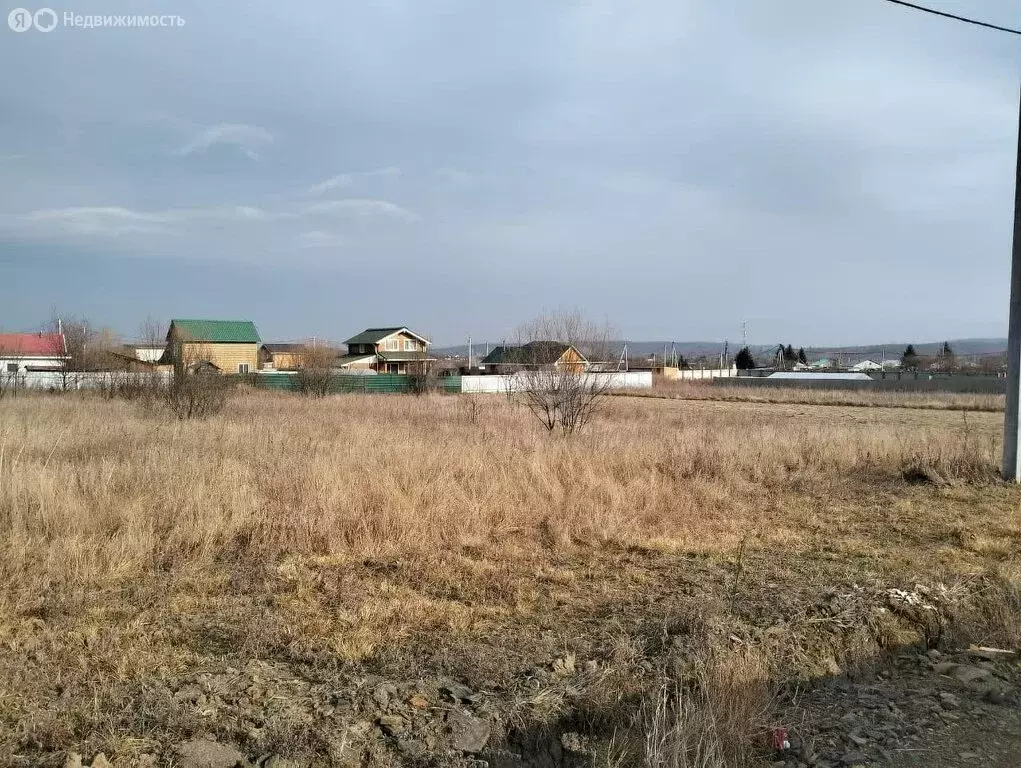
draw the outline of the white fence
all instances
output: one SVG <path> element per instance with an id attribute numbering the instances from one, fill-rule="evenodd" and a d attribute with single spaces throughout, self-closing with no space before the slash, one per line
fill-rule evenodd
<path id="1" fill-rule="evenodd" d="M 9 391 L 16 389 L 28 389 L 62 391 L 71 390 L 103 389 L 118 385 L 144 382 L 155 376 L 166 382 L 172 381 L 172 371 L 142 372 L 72 372 L 50 371 L 30 371 L 16 374 L 0 372 L 0 385 Z"/>
<path id="2" fill-rule="evenodd" d="M 672 369 L 677 372 L 666 375 L 666 378 L 673 380 L 707 380 L 719 378 L 726 378 L 735 377 L 739 374 L 736 366 L 731 366 L 733 367 L 720 369 L 716 368 L 712 369 Z"/>
<path id="3" fill-rule="evenodd" d="M 461 393 L 505 393 L 525 390 L 528 385 L 528 376 L 523 374 L 513 374 L 509 375 L 474 375 L 461 377 Z M 592 372 L 584 374 L 595 386 L 619 389 L 652 388 L 653 375 L 651 371 L 635 371 L 631 372 L 612 372 L 600 373 Z"/>

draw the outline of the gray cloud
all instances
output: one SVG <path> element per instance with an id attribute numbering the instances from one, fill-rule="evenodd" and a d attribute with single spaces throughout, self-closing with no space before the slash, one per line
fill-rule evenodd
<path id="1" fill-rule="evenodd" d="M 0 65 L 19 76 L 0 83 L 6 117 L 0 125 L 0 305 L 29 293 L 43 304 L 0 319 L 4 327 L 31 327 L 63 303 L 130 330 L 136 320 L 104 296 L 112 278 L 99 262 L 136 259 L 153 276 L 168 263 L 228 270 L 255 295 L 272 287 L 274 301 L 238 302 L 269 336 L 338 335 L 371 323 L 417 323 L 440 339 L 500 337 L 543 307 L 577 307 L 616 324 L 629 338 L 734 338 L 745 319 L 754 341 L 805 344 L 1001 333 L 1005 326 L 1020 51 L 1014 40 L 877 3 L 735 0 L 476 3 L 469 0 L 343 4 L 316 2 L 300 10 L 257 0 L 240 13 L 196 0 L 180 0 L 174 8 L 188 23 L 172 30 L 57 30 L 47 35 L 1 33 Z M 150 283 L 152 301 L 169 313 L 218 314 L 218 301 L 195 307 L 194 296 L 164 276 Z M 94 266 L 62 294 L 40 254 L 50 249 Z M 1008 24 L 1021 24 L 1015 2 L 974 0 L 968 13 Z M 387 292 L 385 306 L 366 292 L 346 292 L 342 306 L 329 297 L 345 286 L 369 284 Z M 93 13 L 136 13 L 128 0 L 102 0 Z M 336 287 L 319 308 L 307 299 L 311 285 Z M 436 297 L 457 296 L 456 312 Z"/>
<path id="2" fill-rule="evenodd" d="M 258 160 L 257 149 L 273 141 L 273 136 L 266 129 L 256 126 L 237 124 L 221 123 L 203 129 L 183 146 L 176 150 L 175 154 L 183 156 L 204 152 L 216 145 L 223 145 L 237 148 L 241 153 L 253 160 Z"/>
<path id="3" fill-rule="evenodd" d="M 421 217 L 417 214 L 391 202 L 383 200 L 367 199 L 341 199 L 317 203 L 307 206 L 304 210 L 305 214 L 365 218 L 385 218 L 403 222 L 412 222 L 419 221 Z"/>
<path id="4" fill-rule="evenodd" d="M 390 167 L 367 171 L 338 174 L 316 184 L 309 188 L 308 192 L 312 195 L 321 195 L 333 190 L 347 188 L 355 184 L 358 179 L 386 178 L 398 178 L 401 174 L 400 168 Z"/>

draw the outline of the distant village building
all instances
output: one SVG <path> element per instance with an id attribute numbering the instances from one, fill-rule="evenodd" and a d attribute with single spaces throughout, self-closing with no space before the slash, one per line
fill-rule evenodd
<path id="1" fill-rule="evenodd" d="M 65 337 L 59 333 L 9 333 L 0 335 L 0 374 L 22 374 L 33 371 L 58 371 L 63 369 L 68 358 Z"/>
<path id="2" fill-rule="evenodd" d="M 882 370 L 884 368 L 880 363 L 867 359 L 851 366 L 850 370 L 855 372 L 878 371 Z"/>
<path id="3" fill-rule="evenodd" d="M 407 374 L 417 366 L 427 367 L 436 359 L 429 354 L 429 340 L 406 327 L 369 328 L 344 342 L 348 349 L 347 354 L 336 361 L 336 366 L 349 373 L 374 373 Z"/>
<path id="4" fill-rule="evenodd" d="M 138 343 L 128 343 L 123 346 L 137 359 L 144 362 L 152 363 L 156 363 L 162 358 L 166 348 L 164 344 Z"/>
<path id="5" fill-rule="evenodd" d="M 486 373 L 512 373 L 523 369 L 552 367 L 559 370 L 574 372 L 583 372 L 588 366 L 588 361 L 573 345 L 555 341 L 533 341 L 520 346 L 497 346 L 481 361 L 480 368 Z"/>
<path id="6" fill-rule="evenodd" d="M 248 374 L 256 372 L 259 362 L 259 348 L 261 340 L 254 324 L 250 321 L 173 319 L 167 334 L 167 346 L 161 362 L 173 365 L 176 371 L 194 373 Z"/>
<path id="7" fill-rule="evenodd" d="M 287 371 L 297 370 L 301 367 L 303 358 L 310 347 L 303 343 L 264 343 L 259 350 L 259 361 L 260 369 L 268 370 Z"/>

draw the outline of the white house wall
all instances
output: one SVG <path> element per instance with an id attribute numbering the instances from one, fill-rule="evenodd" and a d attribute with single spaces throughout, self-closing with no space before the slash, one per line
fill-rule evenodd
<path id="1" fill-rule="evenodd" d="M 57 356 L 52 357 L 34 356 L 6 356 L 0 355 L 0 374 L 14 373 L 8 369 L 8 365 L 18 365 L 18 374 L 27 372 L 27 367 L 62 368 L 64 364 L 64 358 Z"/>

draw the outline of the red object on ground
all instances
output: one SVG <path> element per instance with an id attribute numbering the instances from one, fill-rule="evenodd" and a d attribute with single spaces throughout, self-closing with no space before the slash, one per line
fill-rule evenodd
<path id="1" fill-rule="evenodd" d="M 790 748 L 790 743 L 788 737 L 788 732 L 786 728 L 779 727 L 773 729 L 772 732 L 773 746 L 776 751 L 784 751 Z"/>

